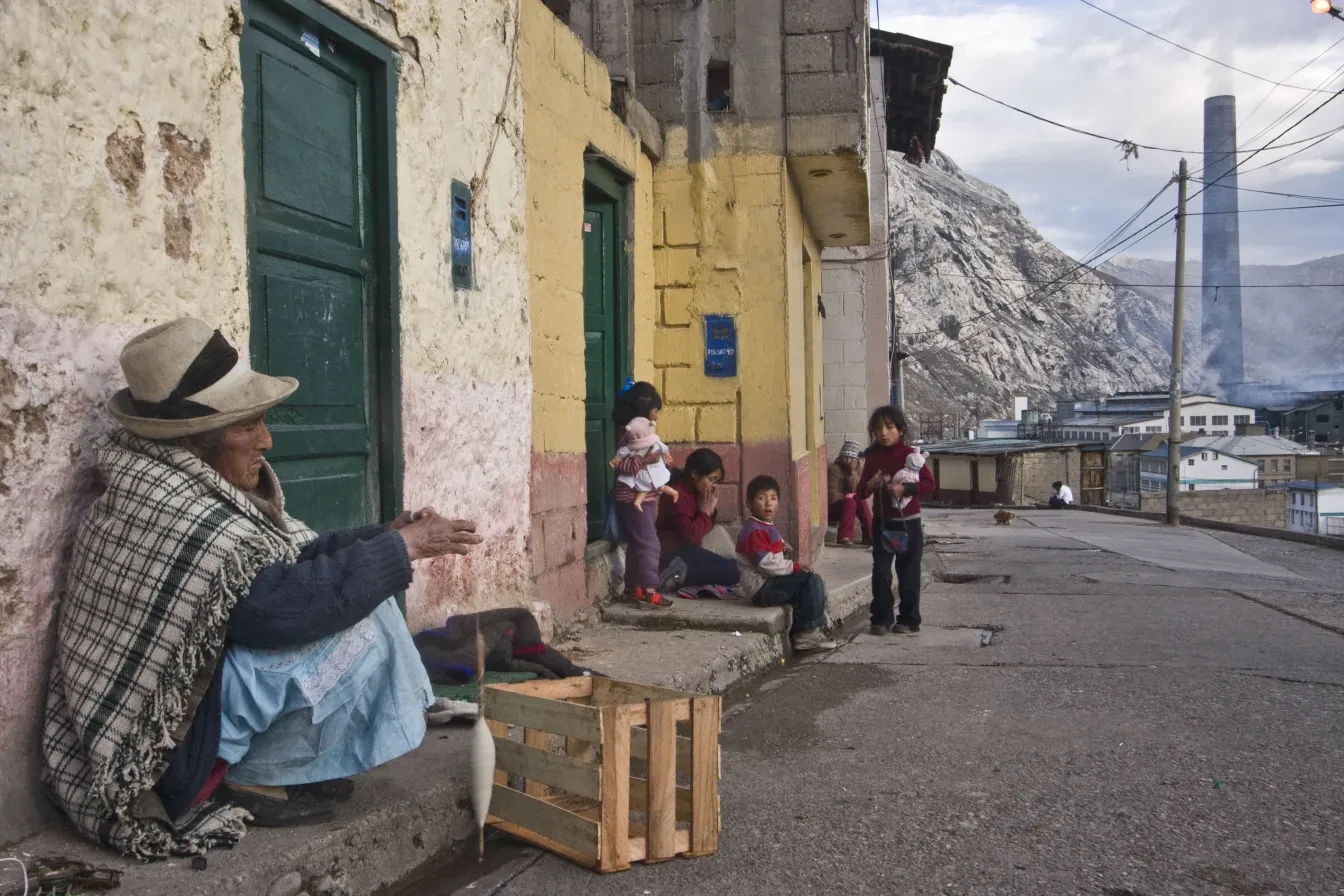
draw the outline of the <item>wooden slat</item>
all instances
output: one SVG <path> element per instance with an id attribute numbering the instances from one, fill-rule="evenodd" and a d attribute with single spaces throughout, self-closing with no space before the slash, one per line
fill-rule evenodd
<path id="1" fill-rule="evenodd" d="M 595 708 L 503 690 L 497 686 L 487 686 L 484 692 L 486 719 L 501 721 L 527 728 L 534 728 L 558 735 L 591 741 L 601 740 L 600 710 Z"/>
<path id="2" fill-rule="evenodd" d="M 550 742 L 550 734 L 545 731 L 531 728 L 525 728 L 523 734 L 523 744 L 535 749 L 539 752 L 548 753 Z M 524 784 L 524 792 L 528 795 L 544 800 L 550 793 L 549 787 L 542 781 L 535 781 L 525 777 Z"/>
<path id="3" fill-rule="evenodd" d="M 577 676 L 568 678 L 555 680 L 537 680 L 512 684 L 499 684 L 489 686 L 499 690 L 551 699 L 565 700 L 579 698 L 591 698 L 593 694 L 593 678 L 588 676 Z"/>
<path id="4" fill-rule="evenodd" d="M 648 797 L 648 780 L 637 776 L 630 776 L 630 805 L 632 811 L 648 812 L 649 808 Z M 676 787 L 675 793 L 676 821 L 689 822 L 692 817 L 692 792 L 690 788 Z"/>
<path id="5" fill-rule="evenodd" d="M 585 868 L 596 869 L 598 865 L 596 857 L 586 855 L 520 826 L 492 816 L 488 821 L 494 827 L 514 837 L 562 857 Z"/>
<path id="6" fill-rule="evenodd" d="M 636 727 L 631 731 L 631 755 L 633 759 L 648 760 L 648 729 Z M 692 742 L 690 737 L 678 737 L 676 741 L 676 748 L 677 764 L 680 769 L 689 773 L 692 763 Z"/>
<path id="7" fill-rule="evenodd" d="M 631 707 L 619 706 L 607 706 L 600 709 L 601 727 L 600 738 L 602 745 L 602 776 L 603 786 L 600 828 L 601 841 L 599 851 L 602 871 L 607 872 L 628 868 L 630 863 L 629 850 L 629 792 Z"/>
<path id="8" fill-rule="evenodd" d="M 698 697 L 692 699 L 692 809 L 690 854 L 705 855 L 716 852 L 720 823 L 718 799 L 720 704 L 719 697 Z"/>
<path id="9" fill-rule="evenodd" d="M 627 704 L 642 705 L 645 700 L 658 701 L 668 700 L 687 705 L 689 695 L 683 691 L 605 678 L 593 679 L 593 700 L 596 705 Z M 688 705 L 678 708 L 677 721 L 686 721 L 690 718 Z"/>
<path id="10" fill-rule="evenodd" d="M 500 740 L 507 741 L 508 727 L 508 723 L 486 719 L 486 725 L 494 737 L 496 744 L 496 751 L 498 756 L 499 745 Z M 498 768 L 498 760 L 494 780 L 495 784 L 503 786 L 507 786 L 508 782 L 508 772 Z"/>
<path id="11" fill-rule="evenodd" d="M 590 861 L 598 856 L 598 825 L 586 818 L 506 787 L 496 785 L 493 789 L 491 804 L 492 815 L 567 848 Z"/>
<path id="12" fill-rule="evenodd" d="M 499 768 L 523 777 L 529 784 L 549 785 L 563 791 L 595 800 L 600 799 L 600 768 L 596 765 L 551 753 L 546 750 L 495 737 L 496 760 Z"/>
<path id="13" fill-rule="evenodd" d="M 643 826 L 631 824 L 632 835 L 629 839 L 629 853 L 631 862 L 647 861 L 647 838 L 644 833 Z M 691 834 L 690 830 L 676 830 L 674 838 L 676 855 L 688 854 Z"/>
<path id="14" fill-rule="evenodd" d="M 593 746 L 590 742 L 571 738 L 565 738 L 565 749 L 566 755 L 577 760 L 585 762 L 591 762 L 596 758 Z M 594 755 L 590 757 L 590 751 L 594 751 Z"/>
<path id="15" fill-rule="evenodd" d="M 647 703 L 649 743 L 648 778 L 648 838 L 647 861 L 661 861 L 675 856 L 676 807 L 675 803 L 677 770 L 675 742 L 676 736 L 675 701 L 657 701 Z"/>

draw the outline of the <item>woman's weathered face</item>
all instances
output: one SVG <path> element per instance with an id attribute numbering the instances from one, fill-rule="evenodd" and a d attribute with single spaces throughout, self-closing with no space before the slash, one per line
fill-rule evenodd
<path id="1" fill-rule="evenodd" d="M 263 415 L 251 420 L 230 425 L 224 430 L 222 443 L 215 450 L 201 453 L 202 459 L 211 465 L 227 482 L 244 491 L 250 491 L 258 486 L 264 452 L 272 448 L 272 440 Z"/>

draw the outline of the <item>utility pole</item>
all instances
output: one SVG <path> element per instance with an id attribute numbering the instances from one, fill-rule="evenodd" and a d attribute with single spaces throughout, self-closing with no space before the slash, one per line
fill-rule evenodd
<path id="1" fill-rule="evenodd" d="M 1182 158 L 1179 165 L 1178 181 L 1177 240 L 1176 246 L 1171 361 L 1166 522 L 1170 526 L 1180 526 L 1179 501 L 1180 481 L 1181 409 L 1184 309 L 1184 294 L 1186 247 L 1186 216 L 1188 173 L 1187 160 Z"/>

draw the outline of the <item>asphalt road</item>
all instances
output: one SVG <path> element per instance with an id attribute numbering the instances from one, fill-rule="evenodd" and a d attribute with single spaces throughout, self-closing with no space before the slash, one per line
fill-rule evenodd
<path id="1" fill-rule="evenodd" d="M 864 633 L 826 658 L 790 667 L 772 680 L 748 687 L 724 725 L 721 849 L 713 858 L 680 860 L 601 877 L 548 855 L 522 854 L 465 891 L 459 878 L 439 892 L 523 896 L 819 894 L 1094 894 L 1100 896 L 1344 894 L 1344 553 L 1272 540 L 1169 531 L 1157 525 L 1075 511 L 1024 513 L 1012 527 L 995 527 L 988 512 L 942 513 L 928 521 L 939 577 L 957 579 L 926 588 L 922 634 L 876 638 Z M 994 632 L 989 647 L 979 647 L 981 630 Z"/>

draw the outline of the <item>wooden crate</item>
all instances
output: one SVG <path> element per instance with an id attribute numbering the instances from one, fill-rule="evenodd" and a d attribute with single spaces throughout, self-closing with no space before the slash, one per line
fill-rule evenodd
<path id="1" fill-rule="evenodd" d="M 601 873 L 627 870 L 632 862 L 660 862 L 677 856 L 696 857 L 716 853 L 720 824 L 719 798 L 721 698 L 596 677 L 575 678 L 485 687 L 484 714 L 496 741 L 496 770 L 489 825 Z M 646 763 L 647 778 L 632 774 L 632 759 Z M 510 726 L 523 729 L 521 742 L 508 738 Z M 523 781 L 521 790 L 509 787 L 510 774 Z M 678 735 L 678 724 L 689 730 L 689 736 Z M 691 786 L 678 785 L 678 772 Z"/>

